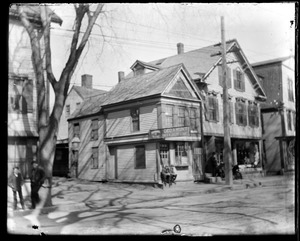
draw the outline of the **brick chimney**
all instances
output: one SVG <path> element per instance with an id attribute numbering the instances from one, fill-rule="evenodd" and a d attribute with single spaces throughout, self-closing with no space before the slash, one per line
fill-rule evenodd
<path id="1" fill-rule="evenodd" d="M 118 81 L 119 83 L 123 80 L 125 75 L 123 71 L 119 71 L 118 74 Z"/>
<path id="2" fill-rule="evenodd" d="M 81 81 L 81 86 L 84 87 L 91 89 L 93 88 L 93 77 L 92 75 L 84 74 L 83 76 L 82 74 Z"/>
<path id="3" fill-rule="evenodd" d="M 181 54 L 185 53 L 184 52 L 184 45 L 181 43 L 177 43 L 177 51 L 178 55 Z"/>

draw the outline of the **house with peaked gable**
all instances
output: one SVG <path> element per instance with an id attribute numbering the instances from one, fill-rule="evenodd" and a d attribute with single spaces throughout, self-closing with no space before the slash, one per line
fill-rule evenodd
<path id="1" fill-rule="evenodd" d="M 273 59 L 251 64 L 254 70 L 261 78 L 261 83 L 266 92 L 267 100 L 262 106 L 261 112 L 263 132 L 263 148 L 266 159 L 265 168 L 267 172 L 271 174 L 283 172 L 282 170 L 287 171 L 294 170 L 295 166 L 295 153 L 296 131 L 296 110 L 295 79 L 295 60 L 294 56 L 287 56 L 285 57 Z"/>
<path id="2" fill-rule="evenodd" d="M 244 169 L 244 173 L 249 172 L 260 171 L 263 169 L 262 148 L 262 128 L 260 118 L 260 104 L 266 100 L 266 95 L 258 77 L 251 66 L 237 40 L 226 41 L 227 80 L 230 108 L 230 130 L 233 164 L 240 164 L 242 168 L 248 166 L 243 164 L 258 162 L 257 168 L 252 168 Z M 222 161 L 224 128 L 223 125 L 222 71 L 221 66 L 221 48 L 220 44 L 213 45 L 187 52 L 184 52 L 184 45 L 180 42 L 177 46 L 177 54 L 169 57 L 145 63 L 141 61 L 136 61 L 131 68 L 132 72 L 127 75 L 126 78 L 136 75 L 137 72 L 146 72 L 156 68 L 159 69 L 183 63 L 192 80 L 198 87 L 199 92 L 203 99 L 203 126 L 203 133 L 204 137 L 203 142 L 204 159 L 207 160 L 210 156 L 212 152 L 216 152 L 218 156 L 218 160 Z"/>
<path id="3" fill-rule="evenodd" d="M 8 59 L 8 98 L 7 131 L 7 147 L 8 175 L 10 175 L 14 166 L 18 166 L 24 178 L 28 179 L 31 168 L 31 162 L 37 153 L 38 129 L 37 120 L 38 122 L 37 103 L 37 92 L 36 79 L 31 58 L 32 54 L 30 40 L 27 32 L 23 26 L 19 17 L 17 6 L 18 5 L 14 4 L 10 6 L 9 13 Z M 36 4 L 25 4 L 23 7 L 28 19 L 33 25 L 34 29 L 40 32 L 42 28 L 42 24 L 40 16 L 40 7 Z M 62 20 L 52 11 L 51 19 L 51 23 L 62 24 Z M 41 38 L 40 46 L 43 48 L 43 38 Z"/>
<path id="4" fill-rule="evenodd" d="M 67 120 L 74 111 L 79 108 L 84 99 L 88 97 L 100 94 L 105 94 L 107 91 L 102 90 L 93 88 L 93 76 L 91 75 L 85 74 L 81 76 L 81 86 L 77 86 L 73 85 L 68 94 L 65 103 L 62 115 L 59 124 L 55 156 L 53 168 L 53 176 L 67 176 L 69 170 L 68 165 L 69 167 L 69 160 L 68 158 L 69 154 L 68 145 L 69 147 L 68 138 L 68 122 Z"/>
<path id="5" fill-rule="evenodd" d="M 160 175 L 161 167 L 165 165 L 173 165 L 177 171 L 177 180 L 193 180 L 195 175 L 201 175 L 200 145 L 201 135 L 200 115 L 201 99 L 196 85 L 192 82 L 189 74 L 182 63 L 164 68 L 157 68 L 147 65 L 150 71 L 143 70 L 143 62 L 137 60 L 134 66 L 134 76 L 125 79 L 123 73 L 119 73 L 119 83 L 104 96 L 95 96 L 85 100 L 79 109 L 68 119 L 69 123 L 70 160 L 73 161 L 69 164 L 75 168 L 74 173 L 77 177 L 90 180 L 105 180 L 125 182 L 160 182 Z M 77 148 L 73 145 L 76 139 Z"/>

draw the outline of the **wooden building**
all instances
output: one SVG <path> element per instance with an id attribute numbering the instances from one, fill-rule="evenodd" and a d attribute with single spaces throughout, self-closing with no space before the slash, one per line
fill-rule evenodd
<path id="1" fill-rule="evenodd" d="M 81 86 L 77 86 L 73 85 L 69 92 L 65 102 L 64 109 L 60 120 L 58 133 L 57 140 L 55 156 L 53 168 L 53 176 L 67 176 L 69 171 L 69 160 L 68 158 L 69 154 L 69 150 L 68 145 L 69 147 L 68 136 L 68 122 L 67 120 L 74 111 L 79 108 L 84 99 L 88 97 L 100 94 L 105 94 L 107 91 L 97 89 L 93 88 L 93 76 L 91 75 L 85 74 L 81 76 Z"/>
<path id="2" fill-rule="evenodd" d="M 260 103 L 266 101 L 266 95 L 259 81 L 259 79 L 246 57 L 239 43 L 235 39 L 226 42 L 227 76 L 227 81 L 230 106 L 230 131 L 233 163 L 239 163 L 241 168 L 245 167 L 245 163 L 254 163 L 257 158 L 258 164 L 256 169 L 248 168 L 241 171 L 249 173 L 262 170 L 263 166 L 262 151 L 262 128 L 260 118 Z M 191 77 L 193 82 L 197 85 L 203 100 L 203 132 L 204 138 L 203 142 L 205 154 L 203 159 L 207 160 L 210 156 L 212 152 L 216 152 L 219 161 L 222 159 L 224 130 L 223 125 L 223 100 L 222 96 L 223 90 L 222 85 L 221 54 L 221 48 L 220 44 L 213 45 L 184 53 L 184 45 L 180 42 L 177 46 L 177 53 L 176 55 L 153 61 L 143 64 L 162 69 L 176 64 L 183 63 Z M 134 76 L 135 72 L 133 71 L 126 77 Z"/>
<path id="3" fill-rule="evenodd" d="M 34 156 L 36 156 L 38 136 L 37 123 L 37 91 L 35 75 L 31 59 L 31 47 L 29 37 L 19 18 L 16 5 L 11 5 L 9 11 L 9 33 L 8 44 L 9 49 L 8 54 L 9 60 L 8 91 L 8 109 L 7 122 L 8 134 L 7 138 L 8 144 L 8 176 L 12 171 L 13 166 L 19 166 L 24 177 L 27 178 L 31 167 L 31 162 Z M 29 19 L 37 30 L 41 29 L 40 9 L 38 5 L 32 5 L 28 4 L 23 7 Z M 63 22 L 54 12 L 51 19 L 53 23 L 61 24 Z"/>
<path id="4" fill-rule="evenodd" d="M 295 149 L 296 127 L 296 112 L 295 105 L 296 101 L 295 88 L 295 60 L 293 55 L 281 58 L 274 59 L 252 64 L 255 71 L 258 75 L 262 77 L 261 83 L 266 92 L 267 100 L 262 106 L 261 114 L 263 129 L 263 148 L 265 156 L 265 168 L 268 173 L 273 174 L 285 171 L 294 170 L 295 166 Z"/>
<path id="5" fill-rule="evenodd" d="M 179 180 L 194 180 L 193 174 L 197 167 L 193 162 L 201 160 L 194 157 L 199 153 L 201 137 L 200 114 L 201 99 L 196 86 L 192 82 L 189 74 L 183 64 L 179 64 L 165 68 L 154 67 L 137 60 L 132 67 L 134 71 L 134 76 L 125 79 L 123 73 L 119 71 L 119 83 L 105 95 L 98 95 L 85 100 L 80 109 L 69 118 L 69 135 L 71 164 L 74 168 L 73 174 L 80 178 L 91 180 L 105 180 L 125 182 L 160 182 L 160 171 L 162 165 L 171 165 L 175 166 Z"/>

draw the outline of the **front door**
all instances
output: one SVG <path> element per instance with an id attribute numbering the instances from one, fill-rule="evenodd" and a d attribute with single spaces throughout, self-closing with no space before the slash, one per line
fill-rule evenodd
<path id="1" fill-rule="evenodd" d="M 168 166 L 169 164 L 169 144 L 167 143 L 160 143 L 160 157 L 161 161 L 164 166 Z"/>

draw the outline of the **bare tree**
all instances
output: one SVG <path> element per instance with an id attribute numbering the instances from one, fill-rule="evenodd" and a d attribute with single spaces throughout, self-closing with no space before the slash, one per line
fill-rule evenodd
<path id="1" fill-rule="evenodd" d="M 59 124 L 69 87 L 71 78 L 78 63 L 80 57 L 87 43 L 96 20 L 104 7 L 104 3 L 99 3 L 93 12 L 89 4 L 74 4 L 75 11 L 74 32 L 72 39 L 69 56 L 65 66 L 58 80 L 55 77 L 52 70 L 52 61 L 50 41 L 50 30 L 51 16 L 52 12 L 44 5 L 40 5 L 42 30 L 39 34 L 28 19 L 28 17 L 22 6 L 18 6 L 18 11 L 21 21 L 29 36 L 31 45 L 32 55 L 32 62 L 37 83 L 38 122 L 38 130 L 39 136 L 38 153 L 39 161 L 45 170 L 48 187 L 40 206 L 52 206 L 51 196 L 52 174 L 56 143 Z M 52 111 L 49 116 L 46 101 L 45 78 L 50 82 L 55 94 L 55 99 Z M 87 26 L 83 34 L 81 29 L 86 15 L 88 18 Z M 41 46 L 40 37 L 43 39 L 43 46 Z M 42 55 L 42 49 L 44 49 L 44 53 Z"/>

